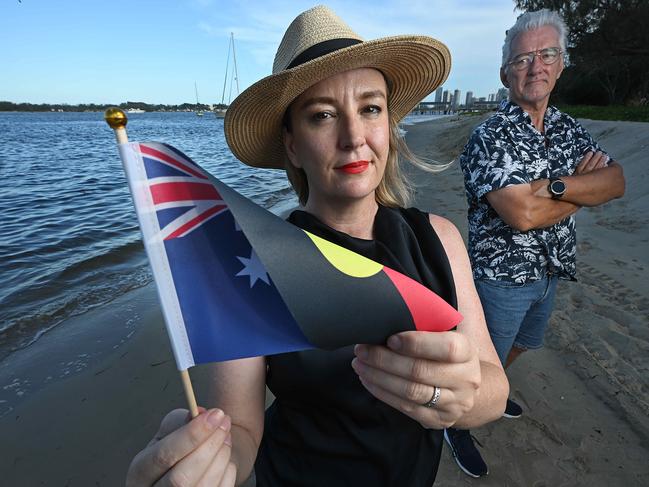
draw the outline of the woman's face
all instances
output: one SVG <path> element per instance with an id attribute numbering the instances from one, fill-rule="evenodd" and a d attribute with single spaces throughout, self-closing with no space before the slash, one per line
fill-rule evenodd
<path id="1" fill-rule="evenodd" d="M 309 187 L 309 198 L 306 206 L 349 203 L 365 199 L 374 200 L 374 192 L 383 177 L 389 150 L 389 124 L 387 106 L 387 88 L 383 75 L 376 69 L 362 68 L 341 73 L 326 79 L 311 87 L 299 96 L 290 107 L 291 132 L 285 131 L 285 147 L 291 164 L 305 171 Z"/>

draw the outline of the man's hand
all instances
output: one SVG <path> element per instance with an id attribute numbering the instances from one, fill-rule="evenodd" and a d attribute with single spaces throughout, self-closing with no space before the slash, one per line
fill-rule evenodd
<path id="1" fill-rule="evenodd" d="M 599 151 L 595 152 L 588 151 L 584 156 L 578 165 L 573 175 L 579 175 L 588 173 L 594 170 L 599 169 L 606 167 L 610 159 L 610 157 L 604 153 Z"/>

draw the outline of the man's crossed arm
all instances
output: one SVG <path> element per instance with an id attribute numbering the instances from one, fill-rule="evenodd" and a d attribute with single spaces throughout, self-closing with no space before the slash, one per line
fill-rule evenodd
<path id="1" fill-rule="evenodd" d="M 567 187 L 561 199 L 552 199 L 548 189 L 549 179 L 536 180 L 530 183 L 510 186 L 490 192 L 486 196 L 490 204 L 507 224 L 521 231 L 550 226 L 566 218 L 584 206 L 597 206 L 624 195 L 625 183 L 622 167 L 614 161 L 608 162 L 608 156 L 600 152 L 589 152 L 583 158 L 573 175 L 561 177 Z"/>

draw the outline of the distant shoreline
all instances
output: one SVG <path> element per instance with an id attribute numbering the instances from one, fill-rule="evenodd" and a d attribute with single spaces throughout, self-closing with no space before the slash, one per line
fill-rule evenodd
<path id="1" fill-rule="evenodd" d="M 106 109 L 116 106 L 112 105 L 102 109 L 60 109 L 38 110 L 0 110 L 0 113 L 103 113 Z M 201 109 L 167 109 L 145 110 L 141 112 L 130 112 L 124 108 L 125 113 L 177 113 L 185 112 L 190 113 L 198 110 L 207 111 L 213 111 L 208 108 L 203 108 Z"/>
<path id="2" fill-rule="evenodd" d="M 224 105 L 220 104 L 187 103 L 177 104 L 153 104 L 129 101 L 120 103 L 108 104 L 87 103 L 83 104 L 45 103 L 38 104 L 32 103 L 16 103 L 8 101 L 0 101 L 0 112 L 37 112 L 41 113 L 54 112 L 102 112 L 111 107 L 119 107 L 125 111 L 134 110 L 141 110 L 145 112 L 182 112 L 205 111 L 211 111 L 218 108 L 228 108 Z"/>
<path id="3" fill-rule="evenodd" d="M 0 101 L 0 113 L 88 113 L 103 112 L 109 108 L 117 106 L 125 111 L 134 110 L 141 110 L 145 112 L 195 112 L 200 111 L 209 112 L 219 108 L 228 108 L 224 105 L 218 104 L 205 104 L 185 103 L 177 105 L 155 104 L 128 101 L 120 104 L 96 104 L 92 103 L 71 105 L 65 104 L 47 104 L 17 103 L 6 101 Z M 555 104 L 559 109 L 575 118 L 595 120 L 649 122 L 649 105 L 637 106 L 610 105 L 605 106 Z"/>

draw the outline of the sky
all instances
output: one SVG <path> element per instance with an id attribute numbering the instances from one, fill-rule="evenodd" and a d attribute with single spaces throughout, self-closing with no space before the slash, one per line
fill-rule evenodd
<path id="1" fill-rule="evenodd" d="M 18 103 L 85 103 L 116 104 L 128 101 L 169 104 L 192 103 L 196 102 L 195 85 L 200 103 L 219 103 L 222 99 L 230 32 L 234 34 L 240 90 L 271 73 L 274 55 L 286 28 L 299 13 L 321 2 L 294 0 L 109 0 L 1 0 L 0 5 L 0 100 Z M 467 91 L 473 91 L 475 97 L 486 96 L 501 87 L 498 71 L 505 30 L 513 24 L 518 14 L 512 0 L 330 0 L 325 3 L 365 39 L 402 34 L 423 34 L 442 40 L 449 48 L 453 59 L 451 73 L 443 89 L 461 89 L 463 100 Z M 224 102 L 229 103 L 230 92 L 227 88 Z"/>

